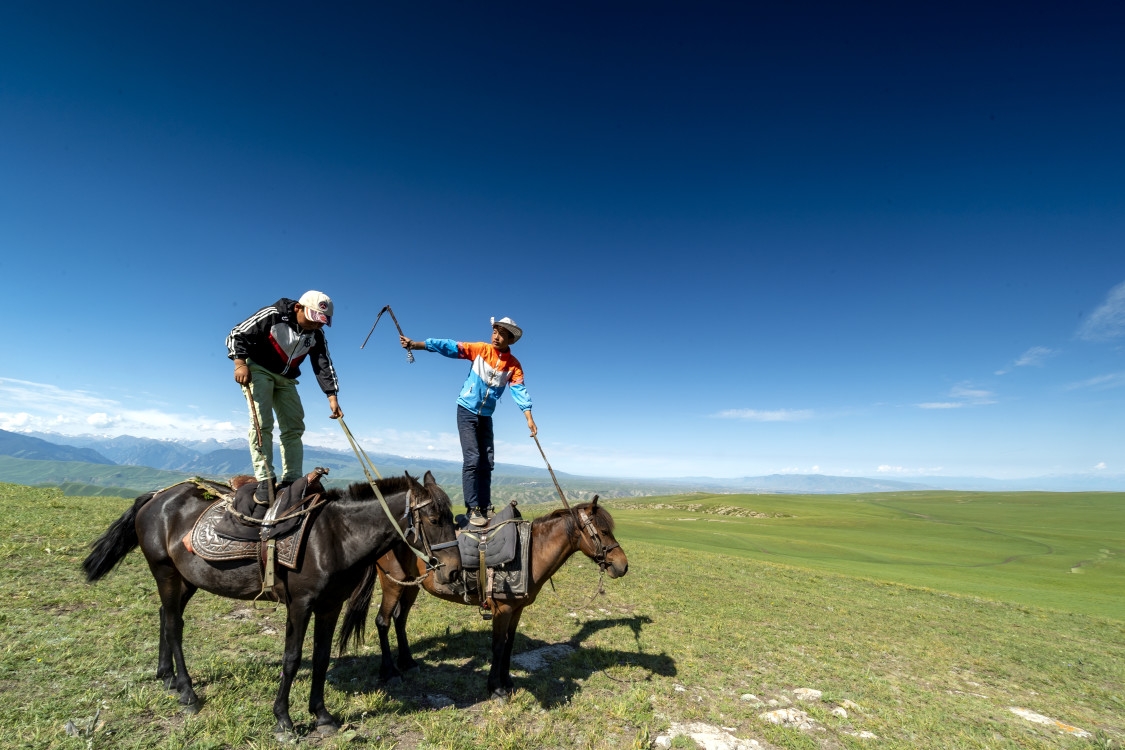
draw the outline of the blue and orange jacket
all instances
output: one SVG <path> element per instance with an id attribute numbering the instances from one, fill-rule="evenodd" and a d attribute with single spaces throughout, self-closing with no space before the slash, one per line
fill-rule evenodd
<path id="1" fill-rule="evenodd" d="M 490 344 L 483 342 L 464 343 L 448 339 L 427 338 L 425 342 L 426 349 L 451 358 L 471 360 L 472 366 L 457 401 L 459 405 L 480 416 L 491 416 L 506 387 L 510 386 L 513 399 L 522 412 L 532 409 L 532 402 L 524 383 L 524 373 L 518 360 L 510 352 L 502 352 Z"/>

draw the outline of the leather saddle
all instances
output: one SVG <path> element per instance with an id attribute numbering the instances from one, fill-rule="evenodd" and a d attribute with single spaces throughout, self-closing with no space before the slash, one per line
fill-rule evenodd
<path id="1" fill-rule="evenodd" d="M 231 483 L 233 495 L 223 495 L 202 514 L 184 540 L 186 547 L 201 558 L 213 562 L 248 559 L 258 559 L 265 562 L 268 544 L 276 549 L 276 562 L 294 570 L 311 518 L 324 502 L 319 477 L 328 471 L 319 468 L 295 482 L 275 497 L 274 504 L 268 507 L 256 504 L 253 497 L 257 484 L 251 477 L 235 477 Z"/>

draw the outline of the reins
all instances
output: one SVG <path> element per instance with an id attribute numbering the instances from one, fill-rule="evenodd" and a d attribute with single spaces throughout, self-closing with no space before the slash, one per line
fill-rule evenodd
<path id="1" fill-rule="evenodd" d="M 579 527 L 579 532 L 585 530 L 593 543 L 595 550 L 595 554 L 592 559 L 598 564 L 603 573 L 609 564 L 606 559 L 608 553 L 621 546 L 616 543 L 608 547 L 603 544 L 593 520 L 583 510 L 575 509 L 570 506 L 536 435 L 532 435 L 547 468 L 564 507 L 571 513 Z"/>
<path id="2" fill-rule="evenodd" d="M 393 528 L 414 554 L 425 563 L 427 572 L 443 566 L 433 555 L 433 551 L 457 545 L 456 541 L 442 543 L 437 545 L 430 545 L 424 531 L 420 531 L 415 516 L 420 509 L 433 502 L 432 498 L 419 505 L 414 504 L 412 491 L 408 490 L 404 519 L 410 519 L 410 530 L 423 546 L 425 553 L 417 549 L 409 540 L 396 520 L 375 480 L 372 476 L 372 472 L 381 479 L 382 477 L 367 455 L 358 444 L 342 417 L 337 419 L 355 454 L 368 481 Z"/>

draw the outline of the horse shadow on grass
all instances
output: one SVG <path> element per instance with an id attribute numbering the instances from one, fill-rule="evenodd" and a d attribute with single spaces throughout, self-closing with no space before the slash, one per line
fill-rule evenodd
<path id="1" fill-rule="evenodd" d="M 549 643 L 517 632 L 512 659 L 512 679 L 517 690 L 521 689 L 532 695 L 545 710 L 567 703 L 595 673 L 600 672 L 614 682 L 628 685 L 649 682 L 654 675 L 668 677 L 677 674 L 675 661 L 665 653 L 645 653 L 639 638 L 643 627 L 653 621 L 644 615 L 586 621 L 569 639 L 561 643 Z M 411 641 L 411 650 L 420 668 L 385 683 L 379 680 L 380 658 L 376 641 L 374 653 L 336 657 L 327 676 L 327 681 L 343 691 L 366 693 L 381 689 L 394 701 L 401 701 L 417 708 L 439 708 L 449 705 L 466 708 L 488 700 L 487 677 L 491 664 L 491 630 L 453 630 L 447 628 L 444 634 Z M 581 645 L 596 632 L 625 626 L 632 630 L 637 644 L 636 651 L 616 650 L 598 646 L 586 648 Z M 519 656 L 538 649 L 548 649 L 545 665 L 529 671 L 518 665 Z"/>

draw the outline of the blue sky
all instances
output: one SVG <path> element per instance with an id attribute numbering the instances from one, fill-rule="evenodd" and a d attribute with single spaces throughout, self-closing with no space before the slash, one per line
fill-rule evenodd
<path id="1" fill-rule="evenodd" d="M 0 367 L 0 429 L 227 439 L 245 434 L 244 404 L 223 345 L 229 328 L 260 307 L 314 287 L 334 297 L 337 317 L 328 334 L 348 424 L 368 450 L 457 459 L 453 403 L 468 365 L 423 353 L 409 366 L 387 321 L 359 348 L 379 308 L 390 303 L 409 336 L 484 340 L 490 316 L 512 316 L 527 332 L 514 349 L 525 366 L 544 448 L 557 470 L 614 476 L 732 476 L 800 472 L 908 478 L 928 474 L 1008 478 L 1060 473 L 1125 473 L 1125 96 L 1125 9 L 1115 4 L 1011 6 L 694 3 L 345 3 L 326 8 L 294 3 L 12 3 L 0 5 L 0 265 L 12 324 Z M 538 465 L 540 458 L 508 396 L 496 414 L 498 461 Z M 311 375 L 301 382 L 311 444 L 346 445 Z"/>

